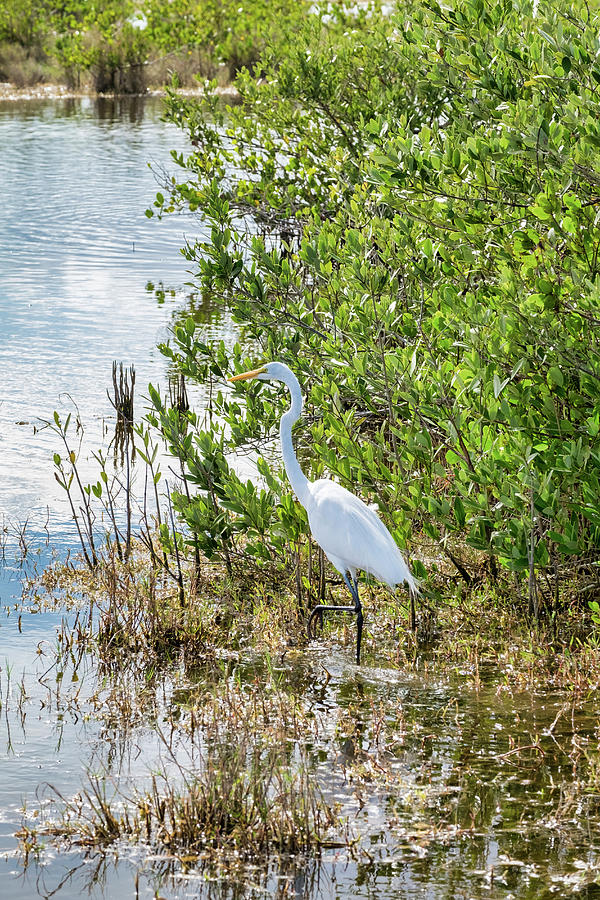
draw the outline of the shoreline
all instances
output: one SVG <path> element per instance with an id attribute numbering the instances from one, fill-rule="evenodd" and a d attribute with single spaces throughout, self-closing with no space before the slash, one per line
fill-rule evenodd
<path id="1" fill-rule="evenodd" d="M 77 90 L 71 89 L 64 85 L 56 83 L 42 83 L 32 86 L 20 88 L 9 82 L 0 82 L 0 102 L 7 102 L 37 100 L 80 99 L 86 98 L 97 99 L 103 98 L 120 99 L 164 96 L 166 92 L 164 87 L 153 87 L 142 93 L 131 94 L 99 93 L 92 90 L 81 89 Z M 236 99 L 240 95 L 233 84 L 218 86 L 213 93 L 226 98 Z M 200 96 L 203 89 L 199 86 L 195 88 L 178 88 L 177 92 L 183 96 Z"/>

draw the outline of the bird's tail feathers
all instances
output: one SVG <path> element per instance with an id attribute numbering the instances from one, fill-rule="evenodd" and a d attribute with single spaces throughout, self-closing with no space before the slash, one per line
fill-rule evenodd
<path id="1" fill-rule="evenodd" d="M 421 581 L 415 578 L 409 571 L 405 577 L 404 582 L 408 587 L 410 592 L 413 596 L 419 594 L 421 586 Z"/>
<path id="2" fill-rule="evenodd" d="M 399 584 L 405 584 L 413 595 L 420 593 L 421 582 L 413 576 L 404 558 L 400 557 L 396 562 L 395 573 L 393 583 L 391 580 L 387 582 L 392 589 Z"/>

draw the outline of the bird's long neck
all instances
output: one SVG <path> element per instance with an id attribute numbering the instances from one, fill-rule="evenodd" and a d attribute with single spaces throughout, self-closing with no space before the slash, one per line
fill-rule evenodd
<path id="1" fill-rule="evenodd" d="M 280 426 L 280 440 L 285 469 L 291 486 L 299 501 L 305 506 L 309 493 L 309 483 L 298 462 L 292 443 L 292 427 L 301 415 L 303 404 L 303 400 L 300 386 L 294 375 L 290 372 L 290 377 L 286 382 L 291 394 L 291 408 L 281 417 Z"/>

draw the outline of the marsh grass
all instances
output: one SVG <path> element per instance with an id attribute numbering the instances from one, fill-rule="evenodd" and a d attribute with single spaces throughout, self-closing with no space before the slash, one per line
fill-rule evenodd
<path id="1" fill-rule="evenodd" d="M 334 646 L 351 647 L 355 641 L 355 625 L 353 617 L 328 616 L 315 642 L 309 644 L 305 629 L 306 615 L 298 606 L 293 573 L 266 569 L 251 580 L 236 566 L 231 575 L 223 563 L 183 561 L 184 603 L 178 586 L 150 556 L 145 542 L 137 541 L 128 560 L 120 559 L 113 545 L 108 545 L 94 571 L 73 564 L 50 566 L 38 581 L 48 598 L 57 595 L 59 604 L 81 605 L 90 611 L 77 622 L 77 632 L 63 630 L 58 639 L 65 647 L 74 643 L 94 652 L 105 666 L 128 664 L 135 658 L 140 666 L 168 664 L 178 659 L 191 666 L 216 662 L 228 654 L 280 658 L 297 651 L 323 652 Z M 454 670 L 475 683 L 489 665 L 502 667 L 506 685 L 519 688 L 525 685 L 588 690 L 600 684 L 600 630 L 578 601 L 564 608 L 559 621 L 549 617 L 535 624 L 518 614 L 509 589 L 474 588 L 467 593 L 440 570 L 428 595 L 418 606 L 416 631 L 409 627 L 410 609 L 401 590 L 393 595 L 373 582 L 361 589 L 365 611 L 365 648 L 368 662 L 409 670 L 445 674 Z M 343 599 L 344 587 L 329 587 L 331 599 Z"/>
<path id="2" fill-rule="evenodd" d="M 43 853 L 44 840 L 85 849 L 85 853 L 120 854 L 137 845 L 159 867 L 172 864 L 173 878 L 230 860 L 266 871 L 276 857 L 302 854 L 313 859 L 332 844 L 346 861 L 374 867 L 374 852 L 421 854 L 424 866 L 451 848 L 485 857 L 486 836 L 494 832 L 494 809 L 526 843 L 536 834 L 547 858 L 556 836 L 565 853 L 581 853 L 585 820 L 600 822 L 598 743 L 594 714 L 600 659 L 592 630 L 583 641 L 577 604 L 560 632 L 551 623 L 533 628 L 516 615 L 509 591 L 458 590 L 448 574 L 437 572 L 434 588 L 441 599 L 434 608 L 431 594 L 418 609 L 418 627 L 413 633 L 402 593 L 394 597 L 370 583 L 362 591 L 366 612 L 365 660 L 360 669 L 351 664 L 356 633 L 352 619 L 330 617 L 316 641 L 308 644 L 295 590 L 295 573 L 270 571 L 252 581 L 208 561 L 184 563 L 185 602 L 181 605 L 178 587 L 156 563 L 143 542 L 135 543 L 127 561 L 108 546 L 93 573 L 85 564 L 56 566 L 42 575 L 33 605 L 56 602 L 75 611 L 60 631 L 56 652 L 62 684 L 70 683 L 80 660 L 90 660 L 99 686 L 87 702 L 87 712 L 100 722 L 107 746 L 132 744 L 149 731 L 160 744 L 159 762 L 132 779 L 113 750 L 103 762 L 90 765 L 85 784 L 75 798 L 50 791 L 39 814 L 24 821 L 20 835 L 23 857 Z M 506 841 L 499 830 L 496 836 L 508 854 Z"/>
<path id="3" fill-rule="evenodd" d="M 289 608 L 294 600 L 283 591 L 277 602 L 267 604 L 263 586 L 244 587 L 223 570 L 187 573 L 190 590 L 183 605 L 171 579 L 154 566 L 142 543 L 137 545 L 126 561 L 112 548 L 103 554 L 93 573 L 87 566 L 62 565 L 46 571 L 41 580 L 48 596 L 37 595 L 40 606 L 56 595 L 58 602 L 78 609 L 74 620 L 65 621 L 58 635 L 57 672 L 63 663 L 91 653 L 103 689 L 91 698 L 98 717 L 123 735 L 147 719 L 164 722 L 163 746 L 170 757 L 170 774 L 153 774 L 146 790 L 123 790 L 104 775 L 88 774 L 88 784 L 73 801 L 55 793 L 63 814 L 35 832 L 89 846 L 104 847 L 118 840 L 143 841 L 166 853 L 192 855 L 209 847 L 250 853 L 293 852 L 320 844 L 335 818 L 310 771 L 306 744 L 315 718 L 307 717 L 294 691 L 283 690 L 270 653 L 288 648 L 294 617 Z M 186 768 L 177 761 L 171 747 L 183 739 L 193 751 L 193 764 Z M 33 832 L 25 827 L 21 836 L 23 847 L 35 844 Z M 304 642 L 303 622 L 296 621 L 292 635 Z"/>
<path id="4" fill-rule="evenodd" d="M 60 637 L 61 642 L 75 642 L 97 652 L 105 663 L 139 655 L 141 659 L 172 659 L 180 654 L 197 661 L 206 661 L 222 650 L 235 651 L 253 649 L 258 651 L 283 652 L 290 647 L 306 645 L 304 618 L 298 615 L 294 596 L 284 583 L 275 592 L 268 583 L 248 582 L 241 576 L 230 576 L 223 566 L 205 563 L 198 570 L 194 565 L 185 568 L 185 597 L 182 605 L 179 588 L 161 567 L 154 565 L 143 542 L 134 543 L 129 560 L 122 560 L 112 546 L 105 552 L 94 570 L 68 565 L 58 565 L 45 571 L 41 579 L 38 600 L 42 604 L 57 596 L 59 604 L 89 608 L 90 613 L 76 634 L 63 632 Z"/>
<path id="5" fill-rule="evenodd" d="M 16 88 L 30 87 L 40 83 L 58 79 L 61 73 L 57 65 L 51 61 L 40 47 L 31 47 L 27 48 L 7 41 L 0 41 L 0 81 L 9 82 Z"/>
<path id="6" fill-rule="evenodd" d="M 156 851 L 190 859 L 208 850 L 233 851 L 245 855 L 300 852 L 323 844 L 335 818 L 309 774 L 305 755 L 300 751 L 292 764 L 283 750 L 265 745 L 264 738 L 237 728 L 236 734 L 210 744 L 195 774 L 180 767 L 177 776 L 152 775 L 148 789 L 124 792 L 100 776 L 89 773 L 87 784 L 74 801 L 55 794 L 62 803 L 62 814 L 59 820 L 40 829 L 39 833 L 96 848 L 105 848 L 117 841 L 143 842 Z"/>
<path id="7" fill-rule="evenodd" d="M 86 784 L 75 798 L 68 798 L 49 786 L 45 806 L 55 814 L 34 829 L 24 826 L 19 836 L 28 853 L 46 836 L 100 850 L 121 841 L 141 842 L 156 852 L 190 861 L 204 852 L 234 852 L 240 857 L 315 850 L 332 838 L 340 844 L 334 804 L 325 800 L 315 777 L 308 746 L 318 730 L 317 720 L 306 712 L 295 693 L 285 690 L 271 670 L 247 682 L 228 676 L 224 668 L 212 670 L 212 677 L 196 689 L 174 690 L 169 699 L 154 715 L 167 723 L 159 735 L 166 764 L 161 772 L 152 771 L 141 789 L 112 777 L 107 771 L 88 771 Z M 104 696 L 124 727 L 130 712 L 113 692 Z M 183 764 L 178 753 L 183 737 L 188 758 Z"/>

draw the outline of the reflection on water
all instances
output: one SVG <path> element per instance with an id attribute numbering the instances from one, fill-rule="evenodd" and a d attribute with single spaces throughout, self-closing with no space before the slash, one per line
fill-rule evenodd
<path id="1" fill-rule="evenodd" d="M 1 514 L 9 520 L 43 522 L 49 505 L 53 530 L 63 531 L 69 515 L 49 462 L 56 443 L 50 433 L 33 431 L 39 419 L 47 420 L 69 394 L 79 409 L 91 448 L 101 444 L 103 420 L 114 414 L 106 395 L 113 359 L 136 367 L 139 403 L 149 381 L 160 382 L 166 366 L 155 345 L 185 300 L 190 275 L 179 249 L 186 240 L 198 237 L 198 220 L 180 216 L 161 222 L 144 216 L 157 190 L 155 171 L 174 168 L 169 149 L 186 150 L 183 133 L 160 121 L 160 100 L 93 100 L 89 99 L 0 104 L 1 185 L 3 214 L 0 242 L 0 363 L 2 374 L 0 393 L 0 482 Z M 207 333 L 222 334 L 222 325 L 214 320 L 214 309 Z"/>
<path id="2" fill-rule="evenodd" d="M 200 745 L 207 738 L 192 696 L 219 697 L 228 681 L 235 697 L 251 697 L 254 690 L 269 709 L 279 708 L 272 698 L 288 694 L 300 718 L 310 713 L 303 730 L 314 775 L 325 797 L 348 822 L 352 846 L 324 847 L 321 853 L 277 858 L 247 866 L 208 855 L 186 870 L 176 857 L 118 847 L 123 862 L 115 866 L 112 857 L 44 854 L 40 865 L 32 858 L 23 883 L 68 898 L 91 890 L 92 896 L 111 897 L 117 889 L 130 890 L 139 869 L 139 895 L 209 900 L 272 896 L 283 898 L 430 898 L 434 900 L 498 897 L 546 900 L 554 896 L 598 897 L 595 878 L 600 860 L 600 805 L 597 797 L 568 789 L 579 754 L 573 743 L 575 732 L 582 748 L 594 735 L 597 721 L 595 699 L 574 702 L 567 691 L 503 693 L 503 679 L 494 665 L 477 682 L 465 683 L 464 676 L 405 673 L 371 666 L 358 671 L 343 655 L 331 650 L 305 653 L 273 669 L 242 657 L 224 664 L 218 682 L 211 667 L 154 673 L 144 686 L 142 670 L 112 674 L 113 688 L 121 678 L 133 678 L 143 695 L 144 717 L 169 733 L 169 722 Z M 134 789 L 142 785 L 144 772 L 168 769 L 170 758 L 161 754 L 154 729 L 146 728 L 133 704 L 130 716 L 106 683 L 103 730 L 96 736 L 94 770 L 109 772 L 111 784 L 123 774 L 133 775 Z M 77 706 L 67 698 L 86 691 L 69 683 L 59 697 L 46 696 L 49 712 L 58 702 L 66 720 L 75 718 Z M 185 747 L 168 742 L 171 754 L 185 756 Z M 67 663 L 63 676 L 70 682 L 75 669 Z M 511 745 L 519 751 L 537 745 L 539 752 L 512 752 Z M 86 680 L 85 664 L 79 674 Z"/>
<path id="3" fill-rule="evenodd" d="M 115 415 L 106 391 L 111 387 L 113 360 L 136 368 L 136 416 L 141 415 L 148 382 L 167 385 L 167 365 L 155 345 L 166 338 L 170 324 L 189 309 L 211 337 L 229 337 L 230 322 L 189 291 L 190 274 L 179 248 L 198 236 L 199 223 L 194 217 L 177 217 L 161 222 L 144 216 L 158 188 L 155 173 L 174 169 L 169 150 L 187 150 L 183 133 L 161 121 L 161 102 L 156 99 L 80 99 L 0 104 L 2 226 L 0 230 L 0 586 L 0 898 L 46 896 L 45 877 L 54 885 L 66 878 L 61 897 L 80 897 L 83 892 L 80 856 L 44 868 L 44 876 L 15 878 L 6 889 L 6 873 L 19 874 L 13 834 L 20 820 L 22 804 L 35 805 L 38 786 L 46 782 L 72 796 L 94 751 L 106 744 L 101 725 L 64 702 L 53 664 L 56 632 L 62 617 L 52 613 L 6 617 L 4 613 L 21 593 L 21 580 L 76 543 L 65 495 L 53 478 L 52 453 L 60 449 L 55 433 L 38 428 L 57 409 L 79 415 L 85 431 L 82 471 L 83 480 L 97 480 L 99 470 L 90 455 L 113 435 Z M 106 896 L 130 896 L 135 873 L 110 870 Z M 80 672 L 76 684 L 78 701 L 92 696 L 97 686 Z M 79 875 L 67 876 L 71 864 Z M 26 549 L 25 567 L 19 560 Z"/>

